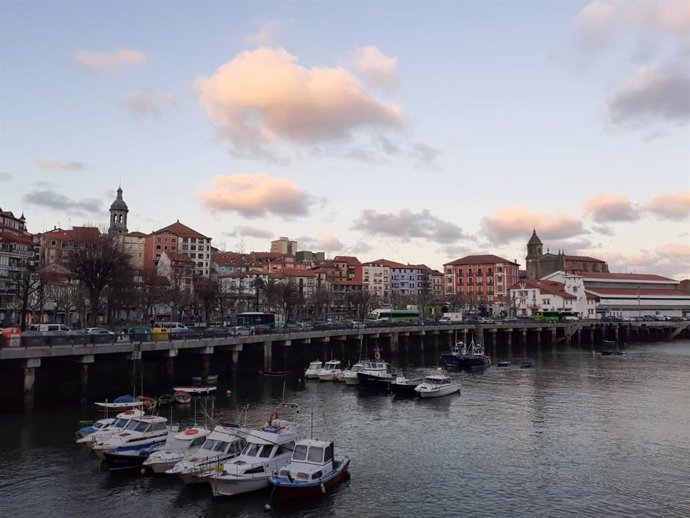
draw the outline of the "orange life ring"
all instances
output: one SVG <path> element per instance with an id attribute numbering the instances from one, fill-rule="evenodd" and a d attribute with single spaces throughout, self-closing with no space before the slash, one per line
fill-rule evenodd
<path id="1" fill-rule="evenodd" d="M 376 360 L 380 360 L 381 359 L 381 355 L 379 351 L 376 351 L 374 355 L 374 356 Z"/>
<path id="2" fill-rule="evenodd" d="M 194 435 L 198 433 L 198 430 L 195 428 L 189 428 L 191 429 L 187 429 L 184 433 L 189 436 Z"/>

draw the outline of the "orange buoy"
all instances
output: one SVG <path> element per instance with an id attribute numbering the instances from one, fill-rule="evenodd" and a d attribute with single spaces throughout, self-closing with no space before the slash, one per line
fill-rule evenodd
<path id="1" fill-rule="evenodd" d="M 198 430 L 195 428 L 189 428 L 191 429 L 187 429 L 184 433 L 189 436 L 194 435 L 198 433 Z"/>

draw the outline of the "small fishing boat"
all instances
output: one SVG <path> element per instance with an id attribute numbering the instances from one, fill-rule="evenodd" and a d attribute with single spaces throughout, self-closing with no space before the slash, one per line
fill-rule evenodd
<path id="1" fill-rule="evenodd" d="M 391 383 L 396 377 L 391 365 L 381 360 L 380 352 L 375 352 L 375 359 L 362 362 L 363 364 L 357 374 L 359 383 L 358 384 L 359 388 L 369 390 L 388 391 Z"/>
<path id="2" fill-rule="evenodd" d="M 143 462 L 143 466 L 150 469 L 155 473 L 163 473 L 172 468 L 179 462 L 193 455 L 204 443 L 211 431 L 202 427 L 195 426 L 174 434 L 169 434 L 165 443 L 158 449 L 150 454 Z"/>
<path id="3" fill-rule="evenodd" d="M 191 402 L 192 397 L 190 393 L 183 390 L 176 390 L 173 395 L 173 398 L 176 403 L 181 404 L 187 404 Z"/>
<path id="4" fill-rule="evenodd" d="M 483 345 L 475 343 L 473 338 L 470 343 L 466 345 L 463 341 L 459 341 L 452 347 L 450 352 L 446 352 L 441 354 L 440 362 L 444 365 L 449 367 L 470 368 L 485 368 L 491 366 L 491 361 L 490 356 L 485 354 Z"/>
<path id="5" fill-rule="evenodd" d="M 318 371 L 318 379 L 321 381 L 336 381 L 341 374 L 342 376 L 342 369 L 339 368 L 341 362 L 338 360 L 330 360 L 324 363 L 324 367 Z"/>
<path id="6" fill-rule="evenodd" d="M 415 391 L 420 397 L 425 398 L 439 397 L 456 393 L 460 393 L 461 389 L 460 384 L 451 380 L 446 369 L 438 369 L 436 374 L 426 376 L 423 383 L 419 384 L 415 389 Z"/>
<path id="7" fill-rule="evenodd" d="M 310 439 L 304 439 L 296 443 L 289 463 L 281 468 L 279 472 L 271 477 L 270 481 L 274 488 L 274 496 L 280 499 L 302 499 L 324 495 L 342 481 L 349 478 L 350 459 L 346 456 L 340 456 L 334 455 L 334 443 Z"/>
<path id="8" fill-rule="evenodd" d="M 319 372 L 323 367 L 323 363 L 318 360 L 309 363 L 309 365 L 305 372 L 305 379 L 319 379 Z"/>
<path id="9" fill-rule="evenodd" d="M 139 401 L 131 394 L 116 397 L 113 401 L 95 402 L 95 404 L 101 412 L 113 413 L 117 413 L 138 408 L 143 407 L 143 401 Z"/>

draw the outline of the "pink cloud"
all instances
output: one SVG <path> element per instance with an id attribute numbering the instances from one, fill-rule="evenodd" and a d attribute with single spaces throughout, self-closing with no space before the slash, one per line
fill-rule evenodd
<path id="1" fill-rule="evenodd" d="M 216 176 L 213 181 L 213 188 L 200 194 L 199 199 L 202 204 L 211 209 L 222 211 L 235 211 L 247 217 L 254 217 L 265 216 L 270 214 L 284 216 L 301 216 L 307 214 L 310 201 L 308 194 L 292 181 L 287 179 L 274 178 L 266 174 L 244 174 L 246 175 Z"/>
<path id="2" fill-rule="evenodd" d="M 284 143 L 309 144 L 348 137 L 356 130 L 368 127 L 388 128 L 402 126 L 403 114 L 399 106 L 382 102 L 365 90 L 352 73 L 342 68 L 313 67 L 308 69 L 297 64 L 297 58 L 283 49 L 262 48 L 254 51 L 243 52 L 218 68 L 212 76 L 200 78 L 197 82 L 201 102 L 222 137 L 230 141 L 233 147 L 257 152 L 268 146 Z"/>
<path id="3" fill-rule="evenodd" d="M 319 237 L 319 242 L 318 246 L 320 250 L 331 252 L 342 250 L 345 248 L 342 242 L 334 236 L 328 233 L 322 233 Z"/>
<path id="4" fill-rule="evenodd" d="M 481 222 L 482 229 L 493 242 L 500 243 L 507 242 L 516 238 L 524 239 L 530 235 L 533 229 L 537 229 L 539 236 L 543 239 L 564 239 L 579 235 L 585 232 L 579 219 L 561 212 L 550 214 L 541 214 L 524 207 L 505 207 L 483 218 Z"/>
<path id="5" fill-rule="evenodd" d="M 121 49 L 111 52 L 96 52 L 80 51 L 76 53 L 75 58 L 82 66 L 94 72 L 103 73 L 114 72 L 127 65 L 144 65 L 147 61 L 146 55 L 142 52 L 130 49 Z"/>
<path id="6" fill-rule="evenodd" d="M 598 249 L 581 249 L 576 252 L 580 255 L 586 255 L 598 258 L 607 262 L 611 272 L 618 273 L 652 273 L 679 280 L 690 277 L 690 245 L 678 243 L 668 243 L 652 249 L 642 249 L 629 253 Z"/>
<path id="7" fill-rule="evenodd" d="M 398 85 L 397 58 L 384 55 L 376 46 L 368 46 L 354 50 L 354 58 L 355 66 L 360 70 L 367 82 L 373 86 L 389 89 L 393 89 Z"/>
<path id="8" fill-rule="evenodd" d="M 86 165 L 84 163 L 77 161 L 71 161 L 65 162 L 42 160 L 35 162 L 38 166 L 44 169 L 60 170 L 65 171 L 80 171 L 86 169 Z"/>
<path id="9" fill-rule="evenodd" d="M 630 200 L 626 196 L 615 194 L 604 193 L 594 197 L 584 202 L 584 207 L 585 213 L 589 214 L 598 223 L 603 223 L 623 221 L 633 221 L 638 219 L 638 215 L 636 210 Z"/>
<path id="10" fill-rule="evenodd" d="M 661 193 L 644 206 L 645 209 L 653 213 L 658 217 L 675 220 L 681 220 L 690 216 L 690 190 L 682 190 L 672 193 Z"/>

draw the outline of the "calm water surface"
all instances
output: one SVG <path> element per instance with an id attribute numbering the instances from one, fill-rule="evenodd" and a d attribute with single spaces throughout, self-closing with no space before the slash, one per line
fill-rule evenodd
<path id="1" fill-rule="evenodd" d="M 535 516 L 690 517 L 690 341 L 635 345 L 622 356 L 603 357 L 584 350 L 541 350 L 534 369 L 492 367 L 482 374 L 457 373 L 463 385 L 462 394 L 431 400 L 397 400 L 389 396 L 360 394 L 356 389 L 333 383 L 286 381 L 285 398 L 300 405 L 299 419 L 304 433 L 336 441 L 336 449 L 352 458 L 352 478 L 323 500 L 287 506 L 274 502 L 270 515 L 305 517 L 334 516 L 410 517 L 423 516 Z M 73 434 L 80 420 L 94 416 L 91 406 L 41 410 L 30 416 L 0 416 L 0 516 L 79 517 L 248 517 L 270 516 L 263 510 L 271 491 L 225 500 L 213 500 L 208 486 L 186 487 L 174 477 L 102 472 L 96 459 L 74 443 Z M 264 422 L 283 396 L 283 380 L 255 378 L 232 384 L 232 398 L 217 398 L 214 415 L 226 421 L 237 421 L 238 408 L 249 404 L 247 423 L 254 426 Z M 174 419 L 188 425 L 195 419 L 193 409 L 175 409 Z M 408 369 L 413 374 L 429 370 L 419 367 Z"/>

